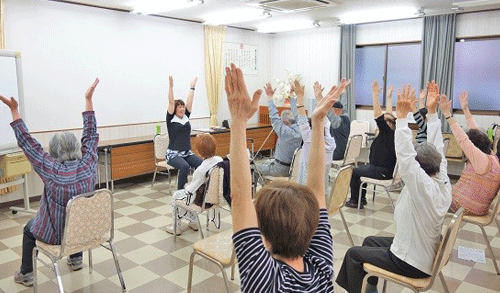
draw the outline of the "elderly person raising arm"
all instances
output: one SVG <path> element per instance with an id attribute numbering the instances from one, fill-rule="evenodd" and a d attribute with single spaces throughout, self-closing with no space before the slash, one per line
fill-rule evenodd
<path id="1" fill-rule="evenodd" d="M 465 215 L 481 216 L 487 214 L 490 205 L 497 193 L 500 185 L 500 166 L 499 159 L 493 152 L 491 142 L 486 134 L 479 130 L 468 108 L 468 93 L 464 90 L 460 95 L 460 99 L 461 107 L 464 112 L 469 129 L 466 134 L 451 115 L 451 103 L 446 97 L 442 97 L 440 103 L 440 107 L 450 126 L 454 136 L 465 154 L 468 161 L 458 181 L 453 188 L 453 199 L 450 209 L 453 213 L 461 207 L 465 208 Z"/>
<path id="2" fill-rule="evenodd" d="M 0 98 L 11 110 L 13 121 L 11 125 L 14 131 L 19 146 L 24 152 L 35 171 L 40 177 L 44 183 L 44 190 L 40 202 L 40 207 L 35 217 L 28 221 L 24 228 L 21 270 L 14 274 L 14 281 L 30 287 L 33 283 L 32 253 L 37 240 L 53 245 L 59 245 L 62 241 L 67 202 L 74 196 L 94 191 L 96 178 L 97 164 L 97 147 L 99 136 L 97 132 L 96 122 L 92 100 L 92 96 L 99 81 L 97 78 L 85 94 L 86 105 L 83 114 L 83 129 L 81 145 L 74 134 L 67 132 L 56 133 L 49 142 L 49 153 L 45 152 L 39 142 L 34 139 L 30 134 L 18 111 L 18 103 L 14 98 L 8 99 L 2 96 Z M 82 252 L 69 256 L 68 264 L 72 270 L 82 269 Z"/>
<path id="3" fill-rule="evenodd" d="M 369 263 L 391 272 L 413 278 L 426 278 L 430 276 L 433 262 L 440 242 L 442 225 L 449 206 L 451 202 L 451 187 L 447 173 L 447 162 L 443 153 L 443 140 L 441 130 L 441 124 L 436 114 L 436 108 L 439 97 L 437 86 L 430 91 L 427 104 L 429 112 L 428 119 L 428 142 L 421 143 L 414 147 L 412 143 L 412 133 L 408 126 L 407 117 L 416 101 L 413 89 L 405 88 L 398 94 L 397 111 L 397 120 L 395 136 L 395 148 L 401 175 L 405 185 L 397 202 L 394 213 L 394 219 L 396 230 L 394 237 L 381 237 L 371 236 L 364 239 L 363 246 L 350 248 L 346 253 L 342 266 L 337 277 L 336 282 L 350 293 L 360 293 L 363 279 L 366 273 L 363 269 L 363 263 Z M 377 278 L 373 277 L 368 279 L 369 286 L 365 292 L 376 292 Z"/>

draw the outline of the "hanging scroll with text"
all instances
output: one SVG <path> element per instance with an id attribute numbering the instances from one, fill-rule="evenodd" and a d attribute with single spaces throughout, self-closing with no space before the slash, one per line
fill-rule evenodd
<path id="1" fill-rule="evenodd" d="M 258 46 L 253 45 L 249 45 L 241 43 L 236 43 L 226 42 L 225 63 L 227 67 L 232 63 L 241 68 L 244 74 L 257 75 L 258 73 L 258 61 L 257 56 Z"/>

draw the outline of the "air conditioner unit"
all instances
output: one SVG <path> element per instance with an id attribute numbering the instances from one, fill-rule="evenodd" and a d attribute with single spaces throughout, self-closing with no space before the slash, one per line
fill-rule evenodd
<path id="1" fill-rule="evenodd" d="M 273 11 L 276 11 L 286 13 L 290 13 L 303 11 L 321 8 L 337 6 L 341 4 L 339 1 L 331 0 L 248 0 L 245 2 L 249 5 L 256 6 Z"/>

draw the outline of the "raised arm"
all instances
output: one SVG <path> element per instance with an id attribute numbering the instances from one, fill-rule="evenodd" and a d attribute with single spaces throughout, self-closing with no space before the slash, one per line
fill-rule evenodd
<path id="1" fill-rule="evenodd" d="M 304 102 L 305 104 L 304 97 L 304 86 L 300 84 L 301 83 L 297 80 L 296 79 L 292 85 L 292 91 L 295 92 L 295 93 L 297 97 L 297 114 L 301 116 L 307 116 L 306 114 L 305 107 Z"/>
<path id="2" fill-rule="evenodd" d="M 192 112 L 192 108 L 194 96 L 195 89 L 198 78 L 196 76 L 190 84 L 190 88 L 186 102 L 186 110 L 190 112 Z"/>
<path id="3" fill-rule="evenodd" d="M 391 85 L 388 89 L 387 93 L 386 106 L 386 113 L 391 114 L 393 114 L 392 105 L 392 96 L 394 87 Z"/>
<path id="4" fill-rule="evenodd" d="M 451 115 L 451 101 L 443 94 L 440 101 L 440 108 L 449 124 L 453 134 L 457 141 L 459 145 L 474 168 L 475 171 L 480 174 L 484 174 L 488 169 L 489 163 L 488 156 L 474 145 L 470 140 L 467 135 L 456 121 Z"/>
<path id="5" fill-rule="evenodd" d="M 376 79 L 372 84 L 372 91 L 373 105 L 374 117 L 376 118 L 382 115 L 382 111 L 380 105 L 379 96 L 381 89 L 379 86 L 378 82 Z"/>
<path id="6" fill-rule="evenodd" d="M 462 91 L 459 97 L 461 106 L 462 111 L 463 110 L 466 120 L 469 129 L 478 129 L 478 127 L 469 109 L 468 104 L 468 92 L 464 90 L 465 91 Z"/>
<path id="7" fill-rule="evenodd" d="M 232 121 L 230 136 L 230 154 L 231 158 L 230 179 L 232 206 L 231 210 L 233 223 L 233 232 L 237 232 L 243 229 L 251 227 L 258 227 L 257 217 L 251 194 L 251 178 L 250 167 L 247 153 L 246 132 L 246 126 L 250 118 L 254 115 L 258 108 L 259 100 L 263 90 L 257 90 L 254 94 L 252 100 L 249 96 L 242 71 L 232 63 L 230 68 L 226 67 L 225 89 Z"/>
<path id="8" fill-rule="evenodd" d="M 96 78 L 92 85 L 88 89 L 85 95 L 86 112 L 83 113 L 83 129 L 81 142 L 82 160 L 86 163 L 92 161 L 97 162 L 97 148 L 99 137 L 97 133 L 96 119 L 93 108 L 93 102 L 92 98 L 96 87 L 99 82 L 99 78 Z"/>
<path id="9" fill-rule="evenodd" d="M 322 99 L 318 103 L 312 115 L 312 138 L 309 157 L 309 170 L 315 170 L 315 172 L 308 172 L 307 177 L 307 185 L 314 193 L 318 201 L 320 208 L 326 208 L 325 193 L 325 185 L 324 180 L 325 168 L 325 133 L 324 120 L 327 113 L 332 107 L 346 87 L 350 84 L 350 81 L 342 80 L 338 87 L 337 86 L 333 86 L 329 93 Z"/>
<path id="10" fill-rule="evenodd" d="M 172 115 L 173 114 L 174 114 L 175 105 L 175 101 L 174 97 L 173 88 L 174 83 L 173 78 L 172 76 L 169 76 L 169 89 L 168 96 L 169 102 L 167 112 Z"/>
<path id="11" fill-rule="evenodd" d="M 429 92 L 426 105 L 427 105 L 428 112 L 427 119 L 428 117 L 427 130 L 427 141 L 435 146 L 438 151 L 442 156 L 442 159 L 440 167 L 440 172 L 442 175 L 447 177 L 447 164 L 446 155 L 444 152 L 444 145 L 441 127 L 441 122 L 438 118 L 437 111 L 437 107 L 440 98 L 437 84 L 434 82 L 429 83 Z"/>

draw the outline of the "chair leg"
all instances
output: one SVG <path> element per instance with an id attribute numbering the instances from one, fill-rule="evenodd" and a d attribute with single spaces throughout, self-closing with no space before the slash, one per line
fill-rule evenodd
<path id="1" fill-rule="evenodd" d="M 126 291 L 126 287 L 124 281 L 121 269 L 119 265 L 118 259 L 115 250 L 114 245 L 112 242 L 108 242 L 110 246 L 110 249 L 112 253 L 115 264 L 120 283 L 121 283 L 122 291 L 124 292 Z"/>
<path id="2" fill-rule="evenodd" d="M 390 199 L 390 202 L 393 208 L 394 211 L 395 207 L 391 194 L 390 196 L 390 194 L 389 189 L 388 191 L 387 187 L 384 186 L 384 187 L 389 199 Z"/>
<path id="3" fill-rule="evenodd" d="M 210 215 L 210 211 L 212 210 L 208 210 L 206 214 L 207 218 L 206 219 L 206 225 L 207 231 L 209 227 Z"/>
<path id="4" fill-rule="evenodd" d="M 449 289 L 448 288 L 443 274 L 441 270 L 439 273 L 439 277 L 442 283 L 445 293 L 449 293 Z"/>
<path id="5" fill-rule="evenodd" d="M 492 259 L 497 275 L 500 275 L 500 271 L 498 265 L 493 251 L 489 241 L 487 237 L 487 235 L 485 231 L 483 226 L 478 225 L 481 229 L 483 236 L 487 245 L 487 247 L 491 255 Z"/>
<path id="6" fill-rule="evenodd" d="M 193 251 L 190 257 L 189 268 L 188 278 L 187 293 L 190 293 L 191 291 L 192 284 L 193 268 L 194 262 L 194 258 L 197 252 Z"/>
<path id="7" fill-rule="evenodd" d="M 347 225 L 345 219 L 345 218 L 341 209 L 339 209 L 339 213 L 340 215 L 344 226 L 350 242 L 351 243 L 351 247 L 355 246 L 354 245 L 353 240 Z"/>
<path id="8" fill-rule="evenodd" d="M 33 285 L 34 293 L 38 293 L 37 273 L 37 264 L 38 250 L 36 246 L 35 246 L 33 250 L 32 262 L 33 264 Z"/>
<path id="9" fill-rule="evenodd" d="M 157 170 L 159 168 L 155 168 L 155 169 L 152 181 L 151 186 L 155 185 L 154 184 L 155 178 L 156 178 Z"/>
<path id="10" fill-rule="evenodd" d="M 495 217 L 495 221 L 497 226 L 500 232 L 500 222 L 497 217 Z"/>
<path id="11" fill-rule="evenodd" d="M 203 231 L 201 230 L 203 230 L 200 222 L 199 215 L 197 214 L 196 216 L 199 229 L 200 233 L 202 239 L 204 239 Z"/>
<path id="12" fill-rule="evenodd" d="M 373 187 L 373 195 L 372 200 L 374 203 L 376 190 L 377 185 L 374 184 Z"/>
<path id="13" fill-rule="evenodd" d="M 89 264 L 89 274 L 92 274 L 93 269 L 92 262 L 92 250 L 90 249 L 88 250 Z"/>
<path id="14" fill-rule="evenodd" d="M 231 280 L 234 280 L 235 276 L 235 269 L 236 261 L 234 261 L 231 267 Z"/>
<path id="15" fill-rule="evenodd" d="M 361 204 L 362 191 L 364 187 L 363 186 L 363 181 L 360 185 L 358 199 L 358 210 L 360 210 Z"/>
<path id="16" fill-rule="evenodd" d="M 176 242 L 177 232 L 177 221 L 179 220 L 178 217 L 178 208 L 176 207 L 175 206 L 173 211 L 174 225 L 174 242 Z"/>
<path id="17" fill-rule="evenodd" d="M 385 293 L 387 288 L 387 280 L 384 279 L 382 292 Z"/>
<path id="18" fill-rule="evenodd" d="M 219 263 L 217 263 L 222 272 L 222 274 L 224 281 L 226 289 L 227 292 L 229 293 L 231 292 L 229 288 L 229 283 L 226 272 L 223 266 Z"/>
<path id="19" fill-rule="evenodd" d="M 59 270 L 59 268 L 57 263 L 58 262 L 51 258 L 53 265 L 56 276 L 56 280 L 59 290 L 60 293 L 64 293 L 64 291 L 62 281 Z"/>
<path id="20" fill-rule="evenodd" d="M 361 292 L 366 292 L 367 282 L 368 278 L 372 275 L 369 274 L 366 274 L 363 279 L 362 284 Z"/>

